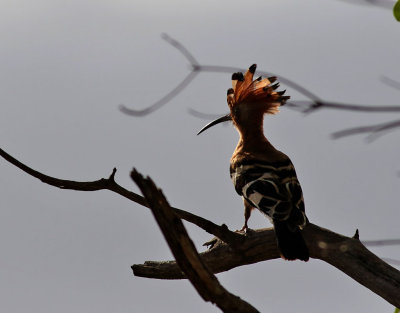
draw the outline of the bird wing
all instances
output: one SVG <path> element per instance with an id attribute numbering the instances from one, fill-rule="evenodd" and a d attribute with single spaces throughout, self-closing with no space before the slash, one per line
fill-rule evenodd
<path id="1" fill-rule="evenodd" d="M 305 224 L 306 218 L 304 212 L 304 203 L 302 190 L 293 165 L 289 159 L 277 162 L 261 162 L 253 161 L 238 165 L 231 169 L 231 177 L 235 186 L 236 191 L 241 195 L 252 205 L 270 218 L 276 220 L 293 220 L 294 224 L 299 226 Z"/>

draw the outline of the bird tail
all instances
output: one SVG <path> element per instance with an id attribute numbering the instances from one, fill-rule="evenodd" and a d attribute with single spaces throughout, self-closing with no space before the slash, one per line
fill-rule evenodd
<path id="1" fill-rule="evenodd" d="M 281 257 L 287 260 L 294 260 L 299 259 L 303 261 L 309 261 L 309 252 L 303 237 L 299 228 L 297 227 L 292 231 L 288 226 L 287 221 L 283 221 L 273 220 L 274 228 L 277 240 L 278 247 L 281 253 Z"/>

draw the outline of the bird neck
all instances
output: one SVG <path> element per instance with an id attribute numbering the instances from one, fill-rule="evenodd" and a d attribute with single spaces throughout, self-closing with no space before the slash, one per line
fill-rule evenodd
<path id="1" fill-rule="evenodd" d="M 265 136 L 264 137 L 262 126 L 260 129 L 251 131 L 247 130 L 243 132 L 239 132 L 240 136 L 238 146 L 242 146 L 244 150 L 252 150 L 255 148 L 265 144 L 269 142 L 268 141 Z"/>
<path id="2" fill-rule="evenodd" d="M 236 150 L 239 150 L 251 153 L 252 152 L 256 152 L 261 149 L 265 149 L 266 146 L 271 145 L 267 139 L 264 134 L 263 125 L 263 117 L 256 119 L 247 119 L 246 122 L 240 124 L 236 123 L 236 127 L 239 133 L 240 137 Z"/>

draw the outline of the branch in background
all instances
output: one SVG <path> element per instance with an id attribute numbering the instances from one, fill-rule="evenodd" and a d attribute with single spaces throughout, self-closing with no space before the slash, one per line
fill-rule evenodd
<path id="1" fill-rule="evenodd" d="M 373 125 L 362 126 L 358 127 L 350 128 L 338 131 L 331 134 L 332 139 L 338 139 L 349 136 L 358 134 L 371 133 L 366 137 L 366 141 L 369 143 L 390 132 L 394 130 L 400 126 L 400 120 L 394 120 L 396 121 L 387 122 L 379 124 Z M 219 117 L 223 115 L 223 114 L 218 115 L 216 114 L 203 113 L 193 109 L 189 109 L 188 112 L 195 117 L 207 120 L 214 120 Z M 389 111 L 397 112 L 400 108 L 396 107 L 390 107 L 372 108 L 367 106 L 363 108 L 360 107 L 356 110 L 369 112 L 373 111 L 380 112 L 391 112 Z M 290 107 L 291 103 L 290 103 L 285 104 Z M 306 110 L 302 111 L 306 113 Z"/>
<path id="2" fill-rule="evenodd" d="M 371 142 L 375 140 L 381 136 L 388 133 L 389 131 L 393 131 L 396 128 L 400 127 L 400 120 L 396 120 L 394 121 L 388 122 L 375 125 L 362 126 L 343 130 L 332 133 L 331 135 L 333 139 L 337 139 L 348 136 L 358 134 L 366 133 L 370 133 L 366 138 L 367 142 Z"/>
<path id="3" fill-rule="evenodd" d="M 170 101 L 186 88 L 200 72 L 223 73 L 230 73 L 247 70 L 240 68 L 227 66 L 207 65 L 200 64 L 187 48 L 178 41 L 163 33 L 162 38 L 179 51 L 190 64 L 190 73 L 172 90 L 156 102 L 144 109 L 139 110 L 120 105 L 120 111 L 127 115 L 141 117 L 152 113 Z M 341 110 L 360 112 L 400 112 L 400 106 L 395 105 L 389 106 L 374 106 L 360 105 L 332 102 L 325 101 L 320 98 L 309 90 L 294 81 L 280 75 L 274 73 L 262 71 L 257 71 L 258 74 L 266 76 L 278 76 L 281 83 L 285 84 L 309 99 L 305 101 L 290 101 L 285 105 L 288 107 L 306 114 L 312 113 L 323 108 Z M 332 134 L 335 139 L 358 133 L 369 132 L 374 132 L 366 138 L 370 143 L 385 131 L 400 127 L 399 123 L 391 123 L 346 129 Z M 202 119 L 214 119 L 217 115 L 200 112 L 191 108 L 189 108 L 189 114 Z M 384 76 L 380 79 L 383 83 L 393 88 L 400 89 L 400 83 L 390 78 Z M 375 1 L 366 1 L 369 2 L 377 2 Z"/>
<path id="4" fill-rule="evenodd" d="M 174 98 L 178 94 L 185 89 L 196 76 L 198 73 L 192 71 L 172 90 L 160 99 L 148 107 L 144 109 L 140 110 L 129 108 L 121 104 L 119 108 L 122 113 L 132 116 L 136 116 L 138 117 L 145 116 L 155 111 L 160 108 Z"/>
<path id="5" fill-rule="evenodd" d="M 400 303 L 400 272 L 386 263 L 368 250 L 363 245 L 358 239 L 343 236 L 310 223 L 302 232 L 310 251 L 310 257 L 323 260 L 337 268 L 390 303 L 398 307 Z M 211 249 L 201 254 L 202 259 L 210 270 L 217 273 L 229 270 L 235 267 L 272 259 L 280 258 L 276 244 L 273 229 L 263 229 L 251 232 L 242 243 L 242 251 L 231 250 L 225 243 L 219 242 Z M 153 262 L 147 262 L 142 265 L 133 265 L 132 268 L 135 275 L 144 277 L 164 279 L 181 279 L 185 278 L 174 261 Z"/>
<path id="6" fill-rule="evenodd" d="M 321 108 L 324 108 L 350 111 L 376 113 L 374 112 L 385 113 L 395 112 L 394 113 L 400 112 L 400 105 L 380 106 L 376 106 L 358 105 L 342 103 L 334 102 L 321 101 L 317 102 L 313 101 L 302 101 L 289 101 L 286 105 L 292 108 L 307 114 L 315 111 Z M 396 81 L 386 76 L 381 76 L 381 82 L 390 87 L 395 89 L 400 90 L 400 82 Z"/>
<path id="7" fill-rule="evenodd" d="M 395 89 L 400 90 L 400 82 L 392 79 L 386 76 L 382 76 L 380 80 L 381 80 L 382 83 L 386 84 L 386 85 Z"/>
<path id="8" fill-rule="evenodd" d="M 339 0 L 350 4 L 358 5 L 371 6 L 379 7 L 385 9 L 392 9 L 394 4 L 394 2 L 390 0 Z"/>
<path id="9" fill-rule="evenodd" d="M 369 246 L 378 246 L 376 247 L 385 246 L 396 245 L 400 245 L 400 239 L 386 239 L 384 240 L 369 240 L 363 241 L 363 244 Z"/>
<path id="10" fill-rule="evenodd" d="M 160 99 L 146 108 L 141 110 L 132 109 L 120 104 L 120 110 L 124 113 L 131 116 L 144 116 L 152 113 L 170 101 L 186 88 L 199 72 L 226 73 L 232 74 L 231 73 L 239 71 L 245 71 L 246 69 L 225 66 L 209 65 L 201 65 L 194 56 L 190 53 L 188 49 L 179 42 L 166 34 L 162 34 L 162 38 L 179 51 L 190 64 L 190 73 L 172 90 Z M 280 75 L 279 76 L 280 81 L 290 87 L 302 94 L 313 101 L 317 103 L 321 100 L 317 96 L 307 89 L 293 81 Z M 269 72 L 257 71 L 260 75 L 269 76 L 277 76 L 276 74 Z"/>
<path id="11" fill-rule="evenodd" d="M 193 116 L 200 119 L 207 120 L 214 120 L 222 116 L 227 113 L 215 114 L 201 112 L 191 108 L 188 108 L 188 113 Z M 226 123 L 222 123 L 222 125 L 226 125 Z"/>
<path id="12" fill-rule="evenodd" d="M 219 282 L 213 273 L 209 270 L 200 257 L 181 220 L 169 205 L 161 190 L 157 188 L 153 181 L 149 177 L 145 178 L 134 169 L 130 175 L 142 192 L 153 213 L 154 216 L 180 268 L 195 288 L 203 300 L 214 303 L 224 312 L 241 312 L 245 313 L 258 312 L 255 308 L 245 301 L 227 291 Z"/>
<path id="13" fill-rule="evenodd" d="M 357 105 L 341 103 L 334 102 L 330 102 L 314 103 L 310 101 L 291 101 L 285 104 L 291 106 L 300 110 L 304 113 L 309 113 L 313 112 L 322 108 L 331 109 L 353 111 L 359 112 L 386 113 L 391 112 L 400 113 L 400 105 L 384 106 L 377 106 Z"/>

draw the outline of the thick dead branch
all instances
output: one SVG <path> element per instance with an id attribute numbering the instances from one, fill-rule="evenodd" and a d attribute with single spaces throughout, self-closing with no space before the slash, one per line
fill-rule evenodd
<path id="1" fill-rule="evenodd" d="M 132 178 L 139 187 L 147 201 L 160 228 L 179 266 L 203 299 L 215 304 L 224 312 L 241 312 L 245 313 L 250 312 L 258 312 L 255 308 L 245 301 L 227 291 L 219 282 L 218 280 L 202 261 L 180 218 L 176 216 L 173 209 L 169 205 L 161 190 L 157 188 L 150 178 L 144 178 L 134 169 L 131 174 Z"/>
<path id="2" fill-rule="evenodd" d="M 337 268 L 390 303 L 398 307 L 400 303 L 400 272 L 383 261 L 371 252 L 357 239 L 340 235 L 315 225 L 311 224 L 304 229 L 303 233 L 310 251 L 310 257 L 323 260 Z M 211 271 L 217 273 L 229 270 L 235 267 L 272 259 L 279 258 L 279 254 L 275 241 L 275 236 L 272 229 L 262 229 L 250 233 L 242 244 L 242 251 L 230 249 L 228 245 L 220 241 L 211 249 L 200 254 L 203 260 Z M 142 265 L 133 265 L 132 268 L 135 275 L 144 277 L 164 279 L 181 279 L 185 277 L 174 261 L 167 262 L 147 262 Z"/>
<path id="3" fill-rule="evenodd" d="M 365 248 L 357 239 L 342 236 L 321 228 L 315 225 L 310 225 L 303 231 L 310 250 L 310 256 L 328 262 L 393 304 L 399 306 L 400 282 L 399 272 L 384 262 Z M 201 254 L 208 268 L 214 273 L 226 271 L 235 267 L 271 259 L 279 257 L 274 234 L 272 229 L 251 232 L 245 235 L 229 231 L 225 225 L 219 226 L 204 218 L 180 209 L 172 208 L 173 212 L 180 218 L 196 225 L 226 242 L 216 241 L 213 248 Z M 47 184 L 60 188 L 84 191 L 111 190 L 130 200 L 143 206 L 149 207 L 148 201 L 143 197 L 124 188 L 114 181 L 116 170 L 114 169 L 109 177 L 89 182 L 80 182 L 55 178 L 44 174 L 29 167 L 14 158 L 0 148 L 0 155 L 9 162 L 25 172 Z M 147 262 L 142 265 L 133 265 L 135 275 L 146 277 L 166 279 L 180 279 L 185 277 L 175 262 Z M 373 245 L 391 245 L 400 243 L 398 239 L 387 239 L 389 240 L 369 241 L 364 243 Z"/>
<path id="4" fill-rule="evenodd" d="M 267 260 L 279 258 L 280 254 L 277 248 L 275 234 L 273 228 L 262 230 L 251 230 L 245 235 L 245 239 L 241 244 L 241 250 L 233 249 L 228 245 L 217 239 L 212 248 L 200 254 L 203 260 L 207 265 L 210 270 L 214 273 L 218 273 L 230 270 L 236 267 L 259 262 Z M 136 264 L 132 266 L 134 275 L 148 278 L 167 279 L 183 279 L 185 276 L 174 261 L 163 261 L 159 262 L 153 261 L 147 261 L 143 264 Z"/>

